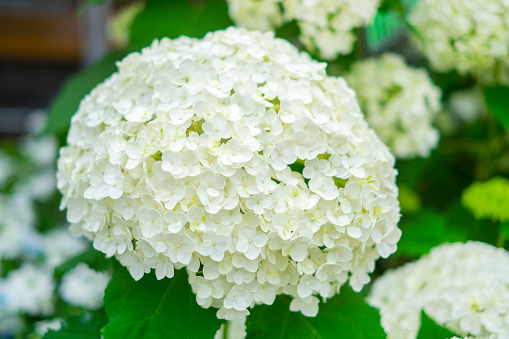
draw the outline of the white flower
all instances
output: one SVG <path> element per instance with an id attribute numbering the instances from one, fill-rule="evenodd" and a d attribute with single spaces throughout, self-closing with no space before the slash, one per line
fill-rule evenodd
<path id="1" fill-rule="evenodd" d="M 64 274 L 59 289 L 59 293 L 64 301 L 71 305 L 93 310 L 101 308 L 103 304 L 104 291 L 110 279 L 110 274 L 106 272 L 98 272 L 88 267 L 86 264 L 80 263 L 76 267 Z"/>
<path id="2" fill-rule="evenodd" d="M 318 307 L 319 299 L 310 295 L 304 298 L 296 297 L 290 304 L 290 310 L 296 312 L 294 311 L 299 311 L 303 314 L 309 317 L 313 317 L 317 315 L 318 311 Z"/>
<path id="3" fill-rule="evenodd" d="M 273 304 L 276 295 L 284 293 L 299 300 L 292 308 L 314 316 L 318 309 L 317 294 L 329 299 L 352 276 L 351 284 L 358 290 L 368 282 L 375 260 L 396 251 L 399 215 L 393 157 L 364 120 L 352 91 L 342 78 L 327 77 L 324 65 L 316 62 L 284 40 L 276 39 L 272 33 L 250 32 L 243 29 L 230 28 L 209 34 L 201 40 L 182 37 L 174 40 L 164 39 L 118 63 L 119 71 L 95 88 L 82 102 L 72 121 L 67 147 L 60 150 L 58 182 L 72 227 L 93 240 L 95 248 L 118 259 L 137 280 L 154 268 L 157 279 L 172 278 L 175 269 L 185 267 L 189 274 L 189 281 L 201 306 L 218 308 L 218 318 L 233 319 L 248 314 L 248 309 L 256 304 Z M 107 117 L 98 116 L 97 111 L 109 112 Z M 303 164 L 305 176 L 298 172 Z"/>
<path id="4" fill-rule="evenodd" d="M 175 263 L 180 263 L 186 265 L 190 263 L 192 255 L 194 251 L 195 247 L 193 240 L 188 236 L 184 234 L 172 235 L 174 234 L 166 234 L 164 238 L 168 246 L 168 257 Z"/>
<path id="5" fill-rule="evenodd" d="M 203 235 L 203 243 L 199 247 L 199 253 L 205 256 L 209 256 L 213 260 L 217 261 L 221 261 L 224 257 L 224 253 L 230 246 L 230 240 L 228 237 L 220 235 L 215 232 L 211 231 L 206 231 Z"/>
<path id="6" fill-rule="evenodd" d="M 353 30 L 369 23 L 375 16 L 380 5 L 380 0 L 315 0 L 311 1 L 301 0 L 228 0 L 229 12 L 230 16 L 237 25 L 245 28 L 266 31 L 275 29 L 283 23 L 295 20 L 300 29 L 300 39 L 309 51 L 318 52 L 323 59 L 334 59 L 340 54 L 348 54 L 352 51 L 353 45 L 356 39 Z"/>
<path id="7" fill-rule="evenodd" d="M 253 298 L 252 293 L 240 288 L 235 287 L 230 290 L 224 301 L 224 307 L 228 309 L 234 308 L 235 310 L 240 311 L 244 310 L 252 304 Z"/>
<path id="8" fill-rule="evenodd" d="M 414 26 L 419 37 L 414 40 L 419 43 L 418 39 L 422 39 L 423 44 L 422 51 L 430 61 L 432 68 L 440 72 L 447 72 L 455 69 L 461 74 L 469 74 L 475 76 L 483 84 L 509 84 L 509 30 L 507 29 L 509 20 L 509 4 L 504 0 L 474 0 L 466 1 L 444 0 L 422 0 L 415 5 L 409 15 L 409 21 Z"/>
<path id="9" fill-rule="evenodd" d="M 167 256 L 163 255 L 157 255 L 159 256 L 147 257 L 145 258 L 145 262 L 150 268 L 155 269 L 156 277 L 159 281 L 165 277 L 172 278 L 174 275 L 174 267 L 172 263 Z M 166 245 L 163 247 L 166 248 Z"/>
<path id="10" fill-rule="evenodd" d="M 236 250 L 241 253 L 243 253 L 248 259 L 253 260 L 257 258 L 261 251 L 261 248 L 265 246 L 268 240 L 267 235 L 263 232 L 257 231 L 255 227 L 247 226 L 242 226 L 238 232 L 239 239 L 236 244 Z"/>
<path id="11" fill-rule="evenodd" d="M 44 315 L 50 315 L 54 308 L 53 301 L 53 293 L 56 285 L 51 271 L 44 268 L 38 268 L 29 264 L 25 264 L 19 268 L 10 272 L 2 283 L 4 292 L 6 292 L 6 302 L 8 308 L 17 312 L 22 312 L 33 316 Z"/>
<path id="12" fill-rule="evenodd" d="M 402 58 L 395 54 L 386 53 L 380 57 L 357 62 L 347 76 L 348 81 L 357 92 L 360 103 L 364 110 L 368 121 L 385 144 L 389 146 L 397 158 L 428 157 L 432 149 L 437 146 L 439 138 L 438 130 L 432 127 L 432 123 L 441 108 L 440 98 L 442 93 L 439 88 L 433 84 L 425 69 L 415 69 L 407 66 Z"/>
<path id="13" fill-rule="evenodd" d="M 376 281 L 368 300 L 371 305 L 380 309 L 382 324 L 389 338 L 416 338 L 420 325 L 421 310 L 438 323 L 463 336 L 471 335 L 477 338 L 506 338 L 509 334 L 509 253 L 503 249 L 479 242 L 442 244 L 435 248 L 426 256 L 417 261 L 386 273 Z"/>

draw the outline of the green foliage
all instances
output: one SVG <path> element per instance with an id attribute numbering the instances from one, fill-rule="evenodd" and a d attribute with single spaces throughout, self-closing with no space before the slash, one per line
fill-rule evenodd
<path id="1" fill-rule="evenodd" d="M 207 32 L 225 28 L 233 24 L 232 23 L 227 13 L 227 8 L 226 1 L 222 0 L 214 0 L 202 1 L 198 4 L 187 1 L 148 0 L 144 11 L 137 15 L 131 27 L 131 49 L 138 50 L 148 45 L 155 39 L 159 39 L 163 37 L 175 38 L 182 35 L 186 35 L 192 37 L 203 37 Z"/>
<path id="2" fill-rule="evenodd" d="M 509 128 L 509 107 L 508 103 L 509 93 L 509 87 L 503 86 L 498 86 L 494 87 L 489 87 L 484 89 L 484 93 L 487 105 L 491 113 L 496 116 L 505 128 Z"/>
<path id="3" fill-rule="evenodd" d="M 414 213 L 418 212 L 421 208 L 422 203 L 420 198 L 415 191 L 411 189 L 408 185 L 402 184 L 398 186 L 399 190 L 399 195 L 398 199 L 399 199 L 401 210 L 403 214 L 410 213 Z"/>
<path id="4" fill-rule="evenodd" d="M 87 312 L 77 316 L 70 317 L 64 320 L 64 324 L 59 331 L 50 330 L 44 335 L 43 339 L 86 339 L 101 338 L 101 329 L 105 324 L 107 319 L 103 316 L 95 315 Z"/>
<path id="5" fill-rule="evenodd" d="M 311 339 L 315 338 L 328 339 L 346 338 L 367 339 L 385 338 L 386 336 L 380 324 L 380 317 L 377 310 L 367 305 L 360 293 L 355 293 L 349 287 L 343 286 L 340 294 L 320 305 L 319 312 L 316 317 L 310 318 L 289 310 L 290 300 L 287 296 L 280 295 L 272 306 L 262 305 L 256 306 L 251 312 L 247 319 L 247 338 L 262 338 L 266 339 L 279 338 L 302 338 Z"/>
<path id="6" fill-rule="evenodd" d="M 444 339 L 453 337 L 456 334 L 449 330 L 437 324 L 431 319 L 422 311 L 421 318 L 421 325 L 417 339 Z"/>
<path id="7" fill-rule="evenodd" d="M 99 271 L 103 271 L 111 269 L 113 259 L 105 257 L 104 253 L 98 251 L 91 247 L 88 248 L 88 249 L 77 255 L 69 259 L 65 262 L 55 268 L 55 275 L 58 277 L 62 276 L 64 273 L 73 268 L 80 263 L 86 263 L 89 267 Z"/>
<path id="8" fill-rule="evenodd" d="M 47 124 L 44 130 L 45 133 L 53 133 L 59 135 L 65 135 L 70 125 L 70 120 L 72 116 L 77 110 L 80 102 L 97 84 L 101 82 L 116 70 L 115 62 L 123 57 L 126 53 L 120 52 L 108 54 L 98 62 L 87 69 L 82 71 L 67 81 L 63 88 L 54 100 L 49 108 Z"/>
<path id="9" fill-rule="evenodd" d="M 126 269 L 117 265 L 112 278 L 106 290 L 104 299 L 106 312 L 110 321 L 103 330 L 104 339 L 123 338 L 170 338 L 174 339 L 185 338 L 212 338 L 221 325 L 221 321 L 216 318 L 216 308 L 204 309 L 196 303 L 195 296 L 190 287 L 185 269 L 175 271 L 175 277 L 168 279 L 156 280 L 155 274 L 146 274 L 140 281 L 135 281 L 130 275 Z"/>
<path id="10" fill-rule="evenodd" d="M 443 215 L 433 210 L 426 208 L 417 214 L 409 217 L 404 217 L 400 223 L 400 227 L 402 231 L 402 237 L 398 244 L 398 249 L 395 255 L 403 256 L 416 257 L 428 253 L 430 249 L 444 242 L 466 241 L 468 231 L 466 227 L 458 228 L 453 228 L 449 227 Z"/>
<path id="11" fill-rule="evenodd" d="M 489 219 L 502 222 L 509 221 L 509 180 L 501 177 L 496 177 L 484 182 L 475 182 L 463 192 L 462 199 L 462 204 L 478 219 Z"/>

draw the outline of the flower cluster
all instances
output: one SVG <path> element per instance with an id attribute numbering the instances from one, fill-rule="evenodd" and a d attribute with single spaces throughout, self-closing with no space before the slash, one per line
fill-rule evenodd
<path id="1" fill-rule="evenodd" d="M 87 241 L 72 237 L 66 226 L 49 224 L 47 208 L 56 194 L 55 175 L 55 162 L 57 150 L 57 139 L 51 135 L 38 135 L 45 123 L 45 114 L 34 110 L 28 117 L 29 133 L 18 141 L 18 146 L 8 154 L 0 151 L 0 179 L 5 185 L 0 184 L 0 266 L 2 273 L 0 280 L 0 338 L 20 336 L 26 328 L 30 328 L 27 323 L 34 319 L 26 317 L 52 317 L 58 310 L 57 296 L 55 290 L 58 283 L 54 276 L 55 268 L 86 249 Z M 58 321 L 44 321 L 35 324 L 36 331 L 40 336 L 48 326 L 55 327 Z M 92 295 L 81 289 L 76 292 L 89 301 Z M 44 218 L 40 218 L 42 209 L 45 213 Z M 10 263 L 4 266 L 5 261 Z M 102 287 L 104 293 L 104 283 Z"/>
<path id="2" fill-rule="evenodd" d="M 464 191 L 462 195 L 462 204 L 469 210 L 470 210 L 477 219 L 490 219 L 496 222 L 504 222 L 509 221 L 509 181 L 507 178 L 499 177 L 495 177 L 485 182 L 475 182 Z"/>
<path id="3" fill-rule="evenodd" d="M 420 325 L 421 310 L 438 323 L 463 336 L 469 335 L 478 338 L 502 339 L 509 337 L 509 254 L 506 250 L 480 242 L 445 244 L 433 249 L 428 256 L 397 269 L 386 273 L 376 281 L 368 300 L 371 305 L 380 309 L 382 325 L 390 338 L 416 338 Z"/>
<path id="4" fill-rule="evenodd" d="M 85 97 L 72 119 L 67 146 L 61 149 L 58 165 L 58 185 L 72 230 L 93 239 L 95 248 L 111 256 L 115 255 L 137 280 L 153 268 L 158 279 L 173 277 L 174 269 L 186 268 L 199 305 L 219 308 L 218 317 L 229 319 L 246 313 L 253 304 L 272 304 L 276 295 L 283 293 L 293 297 L 291 309 L 313 317 L 318 311 L 318 293 L 324 298 L 332 297 L 346 280 L 358 291 L 367 283 L 376 259 L 393 254 L 401 233 L 397 226 L 399 214 L 393 157 L 364 120 L 352 91 L 342 78 L 327 77 L 324 64 L 316 62 L 284 40 L 274 38 L 273 33 L 252 32 L 232 27 L 226 30 L 209 33 L 201 40 L 186 37 L 156 41 L 140 53 L 132 53 L 118 63 L 119 70 Z"/>
<path id="5" fill-rule="evenodd" d="M 509 32 L 507 28 L 509 24 L 509 2 L 502 0 L 475 0 L 467 1 L 445 0 L 422 0 L 415 5 L 409 16 L 409 20 L 416 30 L 421 43 L 421 47 L 434 69 L 441 72 L 456 70 L 461 74 L 471 74 L 485 84 L 500 83 L 509 84 Z"/>
<path id="6" fill-rule="evenodd" d="M 90 268 L 85 263 L 79 263 L 76 267 L 65 274 L 62 278 L 61 284 L 59 288 L 59 293 L 64 301 L 71 305 L 82 307 L 91 310 L 99 309 L 103 304 L 103 300 L 105 289 L 111 277 L 109 273 L 105 272 L 98 272 Z"/>
<path id="7" fill-rule="evenodd" d="M 30 264 L 26 264 L 20 268 L 10 272 L 6 278 L 0 281 L 0 295 L 4 295 L 6 299 L 6 304 L 10 311 L 22 313 L 26 313 L 32 316 L 43 315 L 50 315 L 53 310 L 53 293 L 56 284 L 53 278 L 53 273 L 50 269 L 43 267 L 37 267 Z"/>
<path id="8" fill-rule="evenodd" d="M 356 36 L 353 30 L 367 24 L 374 18 L 380 5 L 380 0 L 316 0 L 309 1 L 303 0 L 228 0 L 230 15 L 237 25 L 250 29 L 263 30 L 272 30 L 285 22 L 290 22 L 295 20 L 300 30 L 300 40 L 308 50 L 319 54 L 321 58 L 328 60 L 336 58 L 340 54 L 347 54 L 351 53 Z"/>
<path id="9" fill-rule="evenodd" d="M 441 108 L 441 90 L 433 84 L 427 72 L 423 69 L 417 69 L 407 66 L 403 58 L 396 54 L 386 53 L 380 57 L 359 61 L 353 65 L 352 69 L 346 77 L 350 85 L 356 90 L 359 101 L 370 125 L 374 128 L 378 135 L 398 158 L 428 157 L 432 149 L 438 145 L 439 133 L 437 129 L 433 128 L 432 123 L 436 115 Z"/>

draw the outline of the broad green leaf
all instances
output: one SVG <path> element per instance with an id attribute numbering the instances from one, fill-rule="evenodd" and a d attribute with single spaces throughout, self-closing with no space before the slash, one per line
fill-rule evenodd
<path id="1" fill-rule="evenodd" d="M 177 1 L 159 0 L 148 0 L 144 11 L 137 15 L 131 27 L 131 45 L 134 50 L 137 50 L 148 45 L 155 39 L 159 39 L 163 37 L 175 38 L 182 35 L 186 35 L 192 37 L 203 37 L 207 32 L 225 28 L 231 25 L 232 23 L 228 16 L 226 1 L 222 0 L 216 0 L 200 1 L 198 5 L 194 2 L 181 0 Z"/>
<path id="2" fill-rule="evenodd" d="M 279 296 L 273 305 L 260 305 L 254 307 L 247 319 L 247 338 L 282 339 L 300 338 L 313 339 L 332 339 L 345 338 L 368 339 L 387 338 L 380 324 L 380 317 L 377 310 L 366 304 L 361 294 L 355 293 L 349 287 L 343 286 L 340 294 L 320 305 L 318 316 L 312 318 L 303 316 L 300 312 L 293 312 L 289 311 L 290 299 L 286 296 Z"/>
<path id="3" fill-rule="evenodd" d="M 485 88 L 484 91 L 486 103 L 491 113 L 493 113 L 504 126 L 504 127 L 509 128 L 509 106 L 508 102 L 509 94 L 509 87 L 505 86 L 498 86 L 494 87 Z"/>
<path id="4" fill-rule="evenodd" d="M 424 209 L 416 215 L 404 217 L 400 225 L 402 232 L 402 237 L 398 244 L 398 249 L 395 255 L 415 257 L 428 253 L 430 249 L 444 242 L 466 241 L 468 229 L 448 228 L 445 218 L 438 213 L 430 209 Z"/>
<path id="5" fill-rule="evenodd" d="M 64 319 L 65 323 L 59 331 L 50 330 L 44 335 L 43 339 L 88 339 L 101 338 L 101 329 L 106 322 L 104 315 L 87 313 L 84 313 L 79 316 L 75 316 Z"/>
<path id="6" fill-rule="evenodd" d="M 455 333 L 437 324 L 431 319 L 422 311 L 421 318 L 421 325 L 417 339 L 445 339 L 454 337 Z"/>
<path id="7" fill-rule="evenodd" d="M 184 269 L 175 271 L 175 275 L 172 279 L 165 278 L 157 281 L 154 273 L 146 274 L 140 281 L 135 281 L 124 267 L 117 266 L 106 290 L 104 299 L 106 312 L 110 321 L 103 330 L 104 339 L 131 338 L 135 339 L 170 338 L 174 339 L 187 338 L 212 338 L 219 328 L 222 322 L 216 318 L 216 310 L 212 308 L 204 309 L 198 305 L 188 282 L 188 276 Z"/>
<path id="8" fill-rule="evenodd" d="M 115 62 L 125 55 L 121 52 L 115 52 L 107 55 L 97 63 L 79 73 L 66 82 L 63 88 L 52 103 L 49 109 L 47 123 L 44 132 L 48 133 L 65 134 L 69 127 L 72 115 L 77 111 L 79 104 L 86 94 L 88 94 L 95 86 L 113 73 L 116 69 Z"/>

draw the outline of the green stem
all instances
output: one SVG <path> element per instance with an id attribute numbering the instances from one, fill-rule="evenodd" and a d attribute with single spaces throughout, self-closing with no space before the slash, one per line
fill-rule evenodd
<path id="1" fill-rule="evenodd" d="M 228 320 L 224 322 L 223 333 L 223 339 L 228 339 L 228 332 L 229 322 Z"/>
<path id="2" fill-rule="evenodd" d="M 500 232 L 499 235 L 498 240 L 497 238 L 496 246 L 500 248 L 503 248 L 506 240 L 506 235 L 502 232 Z"/>

